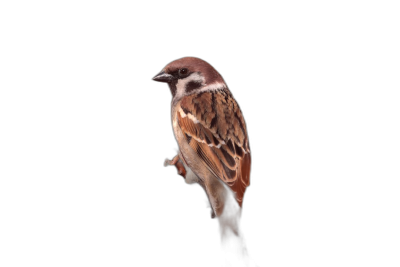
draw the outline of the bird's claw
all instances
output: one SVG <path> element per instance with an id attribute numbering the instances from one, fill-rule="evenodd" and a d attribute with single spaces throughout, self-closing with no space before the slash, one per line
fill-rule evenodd
<path id="1" fill-rule="evenodd" d="M 172 160 L 166 159 L 165 159 L 164 164 L 165 168 L 167 166 L 173 165 L 176 165 L 179 160 L 179 156 L 177 154 Z"/>
<path id="2" fill-rule="evenodd" d="M 214 211 L 212 207 L 211 209 L 211 217 L 213 220 L 216 216 Z"/>
<path id="3" fill-rule="evenodd" d="M 177 155 L 171 160 L 166 159 L 164 162 L 164 167 L 174 165 L 177 169 L 179 175 L 180 175 L 184 178 L 186 178 L 186 170 L 183 164 L 179 158 L 179 156 Z"/>

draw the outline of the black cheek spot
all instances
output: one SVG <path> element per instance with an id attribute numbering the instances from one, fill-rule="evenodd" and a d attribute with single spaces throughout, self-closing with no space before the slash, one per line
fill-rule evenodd
<path id="1" fill-rule="evenodd" d="M 187 83 L 186 86 L 185 90 L 186 92 L 190 92 L 201 87 L 202 85 L 202 83 L 198 81 L 191 81 Z"/>

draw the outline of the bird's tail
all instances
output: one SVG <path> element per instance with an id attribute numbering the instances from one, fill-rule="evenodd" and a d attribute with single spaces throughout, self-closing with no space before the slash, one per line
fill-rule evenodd
<path id="1" fill-rule="evenodd" d="M 236 203 L 232 200 L 228 204 L 225 209 L 223 214 L 218 218 L 218 221 L 221 239 L 221 245 L 225 260 L 228 266 L 244 266 L 248 267 L 252 266 L 256 266 L 252 261 L 248 255 L 246 247 L 240 225 L 240 219 L 241 211 Z"/>

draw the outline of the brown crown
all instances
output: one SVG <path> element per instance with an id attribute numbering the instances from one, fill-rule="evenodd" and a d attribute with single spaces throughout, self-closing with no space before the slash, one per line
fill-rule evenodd
<path id="1" fill-rule="evenodd" d="M 215 82 L 219 82 L 223 83 L 224 81 L 222 77 L 210 64 L 203 60 L 198 58 L 192 57 L 186 57 L 173 61 L 167 65 L 163 70 L 167 73 L 171 73 L 178 70 L 179 69 L 183 68 L 187 68 L 190 72 L 200 72 L 204 77 L 207 84 L 211 84 Z"/>

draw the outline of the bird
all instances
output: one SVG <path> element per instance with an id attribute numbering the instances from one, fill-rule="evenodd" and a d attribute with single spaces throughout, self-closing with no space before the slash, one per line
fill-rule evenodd
<path id="1" fill-rule="evenodd" d="M 179 174 L 183 176 L 188 184 L 199 183 L 206 192 L 212 209 L 211 214 L 212 219 L 219 216 L 223 213 L 227 194 L 232 193 L 238 205 L 242 208 L 243 200 L 246 189 L 250 184 L 251 156 L 246 125 L 241 109 L 229 89 L 223 78 L 216 69 L 204 60 L 194 57 L 184 57 L 168 63 L 152 80 L 167 83 L 172 94 L 171 109 L 171 116 L 173 131 L 179 147 L 178 154 L 171 160 L 166 159 L 164 166 L 175 165 Z"/>

